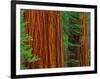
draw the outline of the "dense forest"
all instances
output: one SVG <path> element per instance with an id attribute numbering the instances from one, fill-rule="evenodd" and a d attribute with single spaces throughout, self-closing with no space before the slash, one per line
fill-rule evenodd
<path id="1" fill-rule="evenodd" d="M 40 10 L 22 9 L 20 11 L 20 26 L 21 30 L 20 31 L 21 37 L 20 42 L 21 40 L 20 47 L 20 52 L 21 64 L 20 62 L 21 69 L 26 69 L 43 68 L 48 68 L 67 67 L 71 67 L 86 66 L 90 66 L 90 13 L 86 12 L 78 12 L 60 11 L 56 11 Z"/>

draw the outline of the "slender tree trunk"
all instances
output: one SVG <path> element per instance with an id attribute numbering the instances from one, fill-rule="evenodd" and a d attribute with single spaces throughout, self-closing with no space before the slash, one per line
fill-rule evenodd
<path id="1" fill-rule="evenodd" d="M 80 66 L 89 66 L 90 64 L 90 45 L 89 36 L 90 38 L 89 33 L 89 23 L 88 14 L 84 13 L 81 13 L 80 19 L 81 25 L 83 26 L 82 30 L 81 28 L 82 36 L 80 36 L 81 40 L 80 45 L 81 43 L 81 47 L 79 47 L 77 51 L 78 53 L 78 57 L 80 61 Z"/>
<path id="2" fill-rule="evenodd" d="M 33 55 L 37 55 L 40 59 L 40 60 L 31 64 L 30 68 L 49 68 L 58 67 L 62 67 L 64 66 L 63 53 L 63 43 L 62 32 L 62 28 L 61 17 L 60 12 L 56 11 L 55 12 L 51 11 L 47 11 L 33 10 L 25 10 L 26 26 L 26 30 L 28 34 L 32 36 L 33 40 L 29 42 L 29 44 L 33 49 L 32 51 Z"/>

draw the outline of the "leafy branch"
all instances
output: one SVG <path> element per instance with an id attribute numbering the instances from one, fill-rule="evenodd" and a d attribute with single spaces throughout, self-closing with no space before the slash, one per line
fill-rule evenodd
<path id="1" fill-rule="evenodd" d="M 26 25 L 24 15 L 24 11 L 22 8 L 20 14 L 21 12 L 20 18 L 21 16 L 20 20 L 21 19 L 20 25 L 21 23 L 21 28 L 20 33 L 21 31 L 21 35 L 20 39 L 21 37 L 20 41 L 21 43 L 20 44 L 21 48 L 20 46 L 21 49 L 20 50 L 21 54 L 20 52 L 21 56 L 21 69 L 25 69 L 30 67 L 28 66 L 29 64 L 30 63 L 36 62 L 37 61 L 41 59 L 37 56 L 32 54 L 32 50 L 33 50 L 29 44 L 28 43 L 28 42 L 33 40 L 32 37 L 31 35 L 30 37 L 30 35 L 26 33 Z"/>

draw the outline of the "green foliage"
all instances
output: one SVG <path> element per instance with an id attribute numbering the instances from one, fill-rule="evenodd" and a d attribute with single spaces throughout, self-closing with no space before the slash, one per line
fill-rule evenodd
<path id="1" fill-rule="evenodd" d="M 67 43 L 69 47 L 80 47 L 80 45 L 79 44 L 75 44 L 74 42 L 74 44 L 70 42 Z"/>
<path id="2" fill-rule="evenodd" d="M 32 40 L 32 37 L 27 34 L 26 35 L 25 33 L 21 35 L 22 39 L 21 40 L 22 42 L 20 43 L 24 43 L 28 41 Z"/>
<path id="3" fill-rule="evenodd" d="M 74 66 L 78 64 L 79 62 L 79 60 L 71 59 L 68 61 L 69 66 L 73 66 L 74 64 Z"/>
<path id="4" fill-rule="evenodd" d="M 83 28 L 81 24 L 80 23 L 79 19 L 80 17 L 80 13 L 78 12 L 68 12 L 64 11 L 63 13 L 62 11 L 62 16 L 63 20 L 62 18 L 63 22 L 62 20 L 63 24 L 63 28 L 64 40 L 64 44 L 65 50 L 67 47 L 68 59 L 68 66 L 75 66 L 79 64 L 79 60 L 77 60 L 76 55 L 76 48 L 79 47 L 80 47 L 80 45 L 75 38 L 75 37 L 80 36 L 81 36 L 81 31 L 79 31 Z"/>
<path id="5" fill-rule="evenodd" d="M 21 37 L 20 41 L 21 43 L 20 44 L 21 48 L 20 46 L 21 49 L 20 50 L 21 54 L 20 52 L 21 56 L 20 54 L 21 58 L 21 69 L 26 69 L 29 67 L 27 65 L 30 63 L 35 62 L 41 59 L 37 56 L 32 54 L 32 50 L 34 50 L 26 43 L 32 40 L 32 37 L 28 34 L 26 32 L 26 28 L 25 30 L 26 26 L 24 15 L 24 10 L 21 10 L 20 14 L 21 12 L 20 18 L 21 16 L 20 20 L 21 19 L 20 25 L 21 23 L 21 28 L 20 33 L 21 31 L 21 35 L 20 39 Z M 26 64 L 26 62 L 27 62 L 27 63 Z"/>

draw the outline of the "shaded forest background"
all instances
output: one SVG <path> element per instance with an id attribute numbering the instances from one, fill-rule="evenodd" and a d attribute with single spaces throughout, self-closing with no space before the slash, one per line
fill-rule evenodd
<path id="1" fill-rule="evenodd" d="M 73 67 L 86 66 L 90 66 L 91 62 L 90 64 L 90 13 L 86 12 L 79 12 L 57 11 L 39 10 L 33 10 L 25 9 L 21 9 L 20 14 L 21 20 L 20 25 L 21 23 L 21 31 L 20 29 L 21 35 L 21 46 L 20 50 L 21 62 L 21 69 L 25 69 L 44 68 L 49 68 L 66 67 Z"/>

